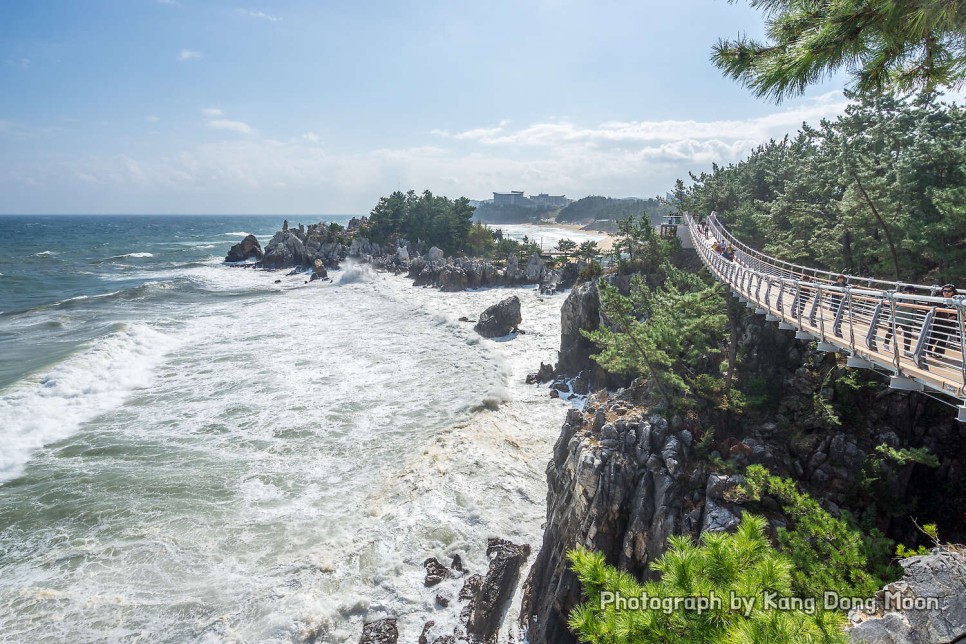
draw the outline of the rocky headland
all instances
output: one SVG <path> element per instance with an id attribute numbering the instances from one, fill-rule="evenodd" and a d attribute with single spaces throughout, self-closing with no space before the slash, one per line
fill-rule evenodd
<path id="1" fill-rule="evenodd" d="M 523 263 L 515 254 L 499 260 L 459 256 L 446 256 L 441 249 L 394 236 L 384 244 L 372 242 L 360 233 L 366 225 L 366 218 L 353 218 L 346 227 L 323 223 L 290 227 L 286 221 L 265 247 L 264 252 L 254 235 L 250 235 L 229 250 L 224 262 L 246 267 L 322 274 L 321 268 L 328 270 L 338 269 L 343 261 L 352 260 L 371 265 L 375 269 L 411 278 L 415 286 L 434 287 L 446 292 L 456 292 L 470 289 L 537 284 L 547 294 L 573 286 L 586 262 L 572 262 L 559 269 L 551 269 L 539 254 L 533 253 Z"/>

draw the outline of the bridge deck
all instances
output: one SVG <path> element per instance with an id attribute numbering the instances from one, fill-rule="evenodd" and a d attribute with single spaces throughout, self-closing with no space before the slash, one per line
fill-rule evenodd
<path id="1" fill-rule="evenodd" d="M 712 215 L 700 228 L 690 215 L 686 220 L 695 249 L 714 276 L 759 313 L 806 338 L 818 340 L 820 350 L 847 351 L 852 365 L 869 367 L 876 366 L 893 374 L 892 386 L 904 389 L 928 389 L 956 399 L 960 405 L 959 420 L 966 422 L 966 368 L 964 364 L 964 296 L 936 297 L 935 287 L 897 284 L 849 276 L 846 282 L 862 286 L 836 286 L 833 274 L 780 261 L 748 248 L 733 237 Z M 715 243 L 733 247 L 734 257 L 730 260 L 712 248 Z"/>

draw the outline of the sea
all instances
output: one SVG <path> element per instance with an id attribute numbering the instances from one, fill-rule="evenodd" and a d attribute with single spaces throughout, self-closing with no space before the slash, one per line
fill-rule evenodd
<path id="1" fill-rule="evenodd" d="M 458 554 L 469 572 L 486 574 L 486 539 L 496 536 L 539 548 L 546 509 L 545 469 L 567 410 L 581 401 L 551 400 L 547 386 L 526 385 L 525 376 L 557 356 L 563 295 L 542 296 L 532 287 L 442 293 L 350 261 L 330 273 L 331 281 L 308 283 L 305 275 L 228 266 L 222 261 L 230 246 L 252 232 L 265 246 L 284 216 L 0 216 L 0 531 L 0 642 L 358 642 L 364 622 L 397 617 L 401 642 L 415 642 L 429 620 L 429 641 L 458 627 L 460 578 L 427 589 L 423 561 L 432 556 L 446 564 Z M 515 293 L 522 300 L 522 335 L 484 340 L 471 327 L 483 309 Z M 349 216 L 289 217 L 289 223 L 348 222 Z M 581 237 L 543 226 L 542 234 Z M 512 622 L 520 602 L 516 596 L 507 622 Z"/>

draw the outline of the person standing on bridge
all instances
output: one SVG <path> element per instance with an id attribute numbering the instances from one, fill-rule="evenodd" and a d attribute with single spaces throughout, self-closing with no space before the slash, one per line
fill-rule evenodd
<path id="1" fill-rule="evenodd" d="M 951 344 L 954 332 L 958 333 L 956 326 L 957 312 L 952 310 L 939 308 L 936 312 L 931 327 L 928 351 L 935 357 L 944 355 L 947 347 Z M 953 284 L 946 284 L 941 287 L 941 296 L 949 300 L 959 294 Z"/>

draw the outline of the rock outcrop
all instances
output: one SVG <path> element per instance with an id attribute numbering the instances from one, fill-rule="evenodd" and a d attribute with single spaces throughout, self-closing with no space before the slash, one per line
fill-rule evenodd
<path id="1" fill-rule="evenodd" d="M 856 643 L 897 644 L 923 644 L 960 642 L 966 640 L 966 559 L 961 552 L 937 548 L 931 555 L 907 558 L 900 562 L 904 569 L 903 579 L 886 586 L 876 596 L 878 610 L 871 613 L 855 609 L 849 614 L 853 625 L 850 632 L 851 640 Z"/>
<path id="2" fill-rule="evenodd" d="M 257 239 L 253 234 L 249 234 L 240 242 L 231 247 L 224 261 L 229 263 L 245 261 L 251 259 L 261 260 L 265 255 Z"/>
<path id="3" fill-rule="evenodd" d="M 561 339 L 556 370 L 562 374 L 575 375 L 582 371 L 593 369 L 596 364 L 590 359 L 590 355 L 599 351 L 595 344 L 580 333 L 581 330 L 592 331 L 600 327 L 601 321 L 599 292 L 595 281 L 590 281 L 573 288 L 561 307 Z"/>
<path id="4" fill-rule="evenodd" d="M 309 267 L 312 263 L 312 257 L 297 233 L 289 229 L 289 230 L 277 232 L 267 246 L 262 262 L 263 268 L 275 269 L 297 267 Z"/>
<path id="5" fill-rule="evenodd" d="M 508 607 L 508 603 L 517 585 L 522 567 L 531 552 L 530 545 L 517 545 L 502 539 L 489 539 L 487 552 L 490 562 L 486 576 L 464 587 L 465 592 L 461 591 L 461 598 L 470 598 L 470 603 L 467 607 L 468 618 L 466 628 L 471 641 L 486 642 L 496 642 L 497 635 Z"/>
<path id="6" fill-rule="evenodd" d="M 520 299 L 515 295 L 489 307 L 483 312 L 474 328 L 481 336 L 488 338 L 507 336 L 514 331 L 522 321 Z"/>
<path id="7" fill-rule="evenodd" d="M 543 544 L 526 581 L 520 619 L 532 644 L 577 642 L 566 625 L 567 613 L 580 602 L 580 583 L 568 566 L 565 552 L 578 544 L 603 553 L 609 562 L 640 577 L 649 576 L 648 565 L 664 553 L 669 535 L 685 532 L 696 533 L 701 524 L 701 509 L 692 507 L 690 490 L 703 488 L 705 479 L 699 476 L 693 483 L 688 471 L 692 438 L 688 431 L 672 431 L 664 418 L 648 413 L 636 405 L 642 391 L 628 388 L 609 398 L 603 392 L 589 399 L 584 412 L 570 410 L 548 467 L 548 512 Z"/>

